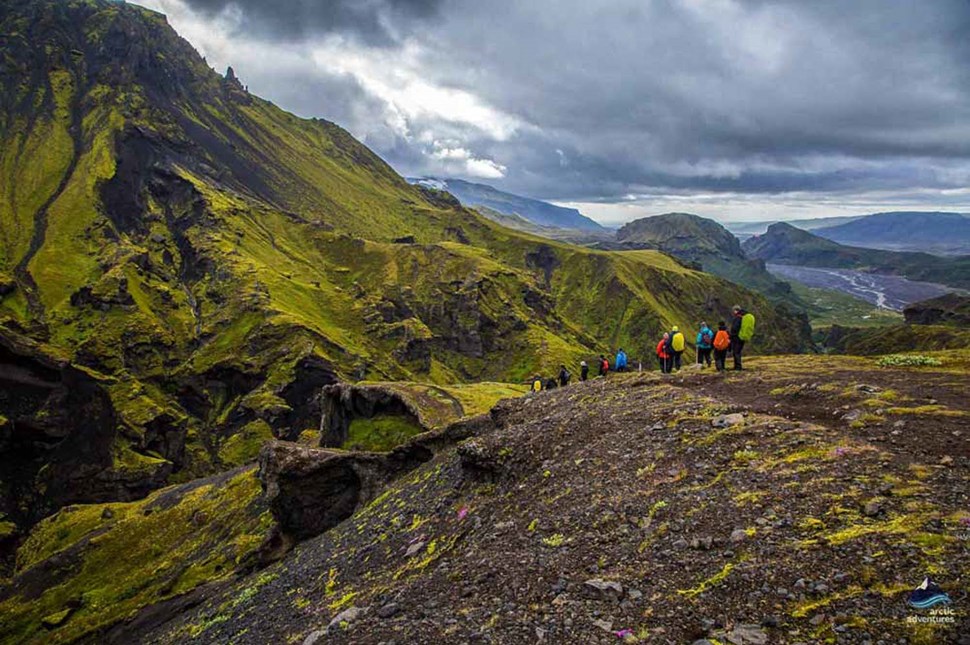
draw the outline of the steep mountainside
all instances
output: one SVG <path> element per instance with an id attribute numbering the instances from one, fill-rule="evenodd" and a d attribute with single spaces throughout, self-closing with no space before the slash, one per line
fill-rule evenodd
<path id="1" fill-rule="evenodd" d="M 260 460 L 258 482 L 250 469 L 188 488 L 169 488 L 138 504 L 80 507 L 64 511 L 40 525 L 18 556 L 17 594 L 0 593 L 0 625 L 16 642 L 201 643 L 442 643 L 617 643 L 626 631 L 639 643 L 833 643 L 889 641 L 929 645 L 958 642 L 970 624 L 960 605 L 970 565 L 966 543 L 969 445 L 965 442 L 969 353 L 940 354 L 941 367 L 883 367 L 874 359 L 816 356 L 753 358 L 752 371 L 725 377 L 714 373 L 618 375 L 501 403 L 489 414 L 386 455 L 335 453 L 278 443 L 267 447 Z M 910 622 L 929 613 L 908 608 L 906 598 L 928 573 L 953 598 L 954 622 Z M 290 540 L 303 541 L 276 563 L 265 567 L 272 541 L 259 549 L 259 537 L 278 524 L 276 548 Z M 140 548 L 141 557 L 125 566 L 124 548 Z M 434 454 L 420 464 L 408 461 L 429 448 Z M 157 550 L 143 545 L 160 526 Z M 343 496 L 333 482 L 351 482 L 359 477 Z M 198 587 L 206 575 L 222 581 Z"/>
<path id="2" fill-rule="evenodd" d="M 925 253 L 899 252 L 845 246 L 784 223 L 771 225 L 765 234 L 748 239 L 742 245 L 744 252 L 750 257 L 773 263 L 806 266 L 851 269 L 902 276 L 913 280 L 938 283 L 960 288 L 970 288 L 970 256 L 942 257 Z"/>
<path id="3" fill-rule="evenodd" d="M 617 233 L 617 241 L 625 246 L 657 249 L 691 263 L 698 265 L 701 269 L 763 293 L 775 301 L 785 303 L 797 310 L 806 310 L 806 304 L 793 294 L 789 284 L 774 277 L 766 270 L 764 261 L 745 257 L 738 239 L 724 227 L 713 220 L 686 213 L 669 213 L 636 220 L 625 225 Z"/>
<path id="4" fill-rule="evenodd" d="M 875 214 L 836 225 L 813 229 L 816 235 L 842 244 L 879 249 L 921 251 L 954 255 L 970 253 L 970 217 L 962 213 L 942 212 L 889 212 Z"/>
<path id="5" fill-rule="evenodd" d="M 583 215 L 576 209 L 561 207 L 550 203 L 505 192 L 488 185 L 456 179 L 426 178 L 417 178 L 410 181 L 423 185 L 446 191 L 457 197 L 467 207 L 486 207 L 507 215 L 517 215 L 539 226 L 581 230 L 591 232 L 605 232 L 604 228 L 598 223 Z"/>
<path id="6" fill-rule="evenodd" d="M 321 427 L 321 389 L 338 381 L 403 380 L 445 384 L 484 380 L 516 381 L 621 345 L 644 356 L 664 327 L 722 315 L 737 301 L 760 313 L 755 351 L 799 351 L 810 343 L 799 321 L 755 294 L 686 268 L 657 251 L 610 253 L 579 248 L 506 229 L 464 208 L 446 193 L 411 185 L 334 123 L 298 118 L 247 92 L 232 72 L 218 76 L 159 14 L 128 4 L 96 0 L 5 0 L 0 6 L 0 496 L 0 519 L 24 528 L 69 502 L 131 501 L 168 482 L 182 482 L 252 460 L 264 440 L 274 437 L 293 440 Z"/>

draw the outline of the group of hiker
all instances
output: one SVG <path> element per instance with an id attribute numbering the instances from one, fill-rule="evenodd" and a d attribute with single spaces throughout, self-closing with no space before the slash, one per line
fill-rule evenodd
<path id="1" fill-rule="evenodd" d="M 742 355 L 745 344 L 754 336 L 755 316 L 739 306 L 733 306 L 732 311 L 732 321 L 730 327 L 723 321 L 719 322 L 715 331 L 705 322 L 700 323 L 695 343 L 697 364 L 704 368 L 714 365 L 716 370 L 722 372 L 726 370 L 727 353 L 732 354 L 734 370 L 742 371 Z M 677 326 L 673 326 L 657 343 L 656 354 L 662 373 L 668 374 L 681 369 L 683 364 L 683 355 L 687 348 L 686 336 Z M 629 358 L 621 347 L 615 355 L 612 367 L 606 355 L 601 354 L 597 362 L 598 376 L 604 377 L 611 371 L 624 372 L 629 369 Z M 533 379 L 531 388 L 533 392 L 568 385 L 572 375 L 563 363 L 556 378 L 544 379 L 538 375 Z M 590 368 L 586 360 L 580 362 L 580 381 L 588 381 Z M 638 372 L 642 370 L 642 363 L 637 363 Z"/>
<path id="2" fill-rule="evenodd" d="M 713 361 L 716 371 L 725 371 L 727 355 L 730 350 L 733 358 L 733 370 L 742 370 L 742 356 L 744 345 L 754 336 L 755 316 L 736 305 L 732 310 L 732 322 L 730 331 L 724 321 L 719 322 L 715 332 L 705 321 L 700 323 L 695 343 L 696 351 L 696 362 L 702 367 L 710 367 Z M 669 374 L 682 368 L 682 356 L 686 349 L 686 338 L 676 325 L 669 332 L 665 332 L 655 348 L 661 372 Z"/>

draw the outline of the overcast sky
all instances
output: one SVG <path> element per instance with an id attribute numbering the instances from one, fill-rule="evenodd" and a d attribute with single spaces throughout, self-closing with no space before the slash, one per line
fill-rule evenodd
<path id="1" fill-rule="evenodd" d="M 230 63 L 250 90 L 302 116 L 327 118 L 345 127 L 406 175 L 458 176 L 518 193 L 575 205 L 606 224 L 678 209 L 729 220 L 796 218 L 893 210 L 970 210 L 970 3 L 966 0 L 612 0 L 145 0 L 145 5 L 168 14 L 171 24 L 221 71 Z"/>

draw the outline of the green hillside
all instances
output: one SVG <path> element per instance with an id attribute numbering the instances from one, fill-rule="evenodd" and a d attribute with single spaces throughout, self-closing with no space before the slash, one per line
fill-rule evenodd
<path id="1" fill-rule="evenodd" d="M 455 384 L 484 380 L 514 382 L 624 345 L 634 358 L 652 356 L 650 349 L 664 328 L 725 316 L 735 302 L 759 313 L 759 332 L 753 352 L 801 351 L 811 343 L 802 321 L 749 291 L 684 266 L 658 251 L 611 252 L 587 249 L 512 231 L 463 208 L 447 194 L 410 185 L 379 158 L 332 122 L 300 119 L 247 92 L 233 74 L 217 75 L 160 14 L 127 4 L 96 0 L 10 0 L 0 10 L 4 74 L 0 75 L 0 362 L 4 393 L 0 403 L 0 512 L 24 527 L 69 502 L 134 500 L 165 483 L 179 483 L 252 460 L 266 438 L 294 439 L 320 425 L 319 389 L 337 381 L 376 380 Z"/>

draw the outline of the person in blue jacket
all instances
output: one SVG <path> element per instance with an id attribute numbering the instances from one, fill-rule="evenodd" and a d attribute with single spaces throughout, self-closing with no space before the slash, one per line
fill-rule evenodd
<path id="1" fill-rule="evenodd" d="M 697 363 L 703 368 L 705 364 L 709 367 L 712 363 L 712 356 L 714 333 L 705 321 L 700 324 L 700 330 L 697 335 L 696 343 L 697 353 Z"/>
<path id="2" fill-rule="evenodd" d="M 625 372 L 628 364 L 627 359 L 627 355 L 621 347 L 617 353 L 615 359 L 615 368 L 617 372 Z"/>

